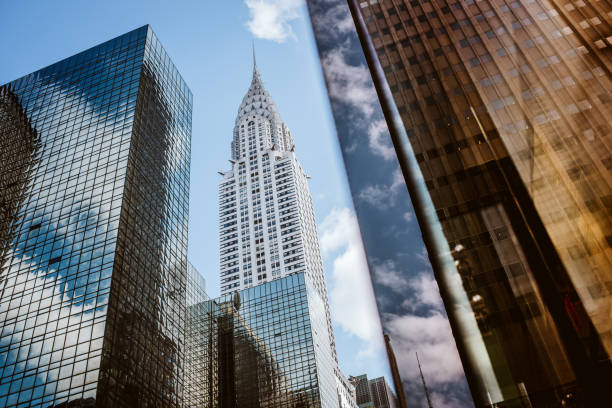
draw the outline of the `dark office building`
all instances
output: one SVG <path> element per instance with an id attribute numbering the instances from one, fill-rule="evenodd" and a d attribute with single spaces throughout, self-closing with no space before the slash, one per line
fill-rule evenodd
<path id="1" fill-rule="evenodd" d="M 369 382 L 367 375 L 363 374 L 358 376 L 350 376 L 349 380 L 355 388 L 356 402 L 359 408 L 373 408 L 374 404 L 370 387 Z"/>
<path id="2" fill-rule="evenodd" d="M 327 323 L 324 304 L 315 288 L 303 273 L 298 273 L 188 307 L 188 328 L 187 355 L 196 357 L 195 363 L 201 366 L 202 370 L 186 370 L 197 374 L 186 381 L 186 407 L 200 407 L 205 406 L 223 408 L 243 407 L 294 408 L 309 407 L 338 408 L 334 370 L 334 362 L 328 340 Z"/>
<path id="3" fill-rule="evenodd" d="M 384 377 L 379 377 L 373 379 L 369 381 L 375 408 L 397 408 L 398 406 L 397 398 L 395 396 L 389 385 L 386 381 Z"/>
<path id="4" fill-rule="evenodd" d="M 482 1 L 426 0 L 348 1 L 388 123 L 450 321 L 476 406 L 560 406 L 595 406 L 608 399 L 612 376 L 610 357 L 612 352 L 612 132 L 609 120 L 612 113 L 611 90 L 612 7 L 609 2 L 591 1 L 498 0 Z"/>
<path id="5" fill-rule="evenodd" d="M 145 26 L 0 87 L 0 292 L 0 407 L 26 406 L 35 407 L 83 406 L 118 407 L 182 405 L 188 200 L 192 95 L 149 26 Z"/>
<path id="6" fill-rule="evenodd" d="M 394 393 L 386 381 L 384 377 L 380 377 L 369 380 L 366 374 L 349 377 L 349 381 L 354 385 L 356 392 L 356 401 L 359 408 L 396 408 L 399 406 Z"/>

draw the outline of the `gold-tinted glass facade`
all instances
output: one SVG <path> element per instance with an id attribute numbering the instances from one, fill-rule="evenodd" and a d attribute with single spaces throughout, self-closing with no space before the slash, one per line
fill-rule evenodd
<path id="1" fill-rule="evenodd" d="M 2 189 L 0 299 L 0 406 L 115 406 L 180 406 L 182 402 L 187 226 L 191 116 L 191 94 L 149 27 L 145 26 L 0 87 L 0 185 Z"/>
<path id="2" fill-rule="evenodd" d="M 491 387 L 482 395 L 473 395 L 478 405 L 520 406 L 528 400 L 535 406 L 590 406 L 604 395 L 612 381 L 610 365 L 612 346 L 612 181 L 611 88 L 612 6 L 604 1 L 521 1 L 363 0 L 359 7 L 397 106 L 465 289 L 492 367 Z M 491 374 L 467 371 L 467 377 Z"/>

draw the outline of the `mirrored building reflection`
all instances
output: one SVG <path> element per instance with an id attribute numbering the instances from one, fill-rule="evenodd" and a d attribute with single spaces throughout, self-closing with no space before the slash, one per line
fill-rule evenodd
<path id="1" fill-rule="evenodd" d="M 336 408 L 338 404 L 334 370 L 335 366 L 328 338 L 325 306 L 316 288 L 304 273 L 297 273 L 263 284 L 189 306 L 187 353 L 200 368 L 193 370 L 185 370 L 195 375 L 186 380 L 186 407 L 323 407 Z"/>
<path id="2" fill-rule="evenodd" d="M 192 97 L 189 90 L 149 26 L 145 26 L 0 87 L 0 187 L 2 191 L 0 218 L 0 406 L 180 406 L 182 397 L 186 279 L 187 224 Z"/>
<path id="3" fill-rule="evenodd" d="M 359 408 L 396 408 L 400 406 L 394 392 L 386 381 L 384 377 L 380 377 L 372 379 L 368 379 L 367 374 L 349 377 L 349 381 L 355 386 L 356 394 L 356 400 Z"/>
<path id="4" fill-rule="evenodd" d="M 611 85 L 610 34 L 612 7 L 607 2 L 515 1 L 377 1 L 349 1 L 352 16 L 363 46 L 434 268 L 476 406 L 596 406 L 609 399 L 608 389 L 612 382 L 611 354 L 612 350 L 612 205 L 610 103 Z"/>

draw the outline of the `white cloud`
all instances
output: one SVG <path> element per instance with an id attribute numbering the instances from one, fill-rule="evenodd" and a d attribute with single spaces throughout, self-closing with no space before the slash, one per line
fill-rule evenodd
<path id="1" fill-rule="evenodd" d="M 413 220 L 413 213 L 409 211 L 407 213 L 406 211 L 403 215 L 404 220 L 409 223 Z"/>
<path id="2" fill-rule="evenodd" d="M 345 1 L 336 1 L 332 0 L 323 3 L 325 6 L 318 8 L 316 2 L 312 2 L 309 6 L 315 9 L 311 14 L 311 18 L 315 19 L 315 28 L 319 30 L 318 34 L 323 36 L 327 40 L 333 40 L 344 35 L 350 31 L 355 31 L 355 26 L 347 4 Z M 328 3 L 337 3 L 330 7 Z"/>
<path id="3" fill-rule="evenodd" d="M 439 311 L 443 311 L 443 305 L 437 284 L 431 271 L 424 271 L 412 276 L 413 271 L 409 271 L 400 267 L 397 263 L 392 260 L 386 260 L 382 262 L 374 262 L 373 269 L 374 278 L 376 283 L 387 287 L 393 291 L 406 296 L 406 300 L 401 304 L 405 308 L 411 310 L 424 306 Z M 410 288 L 412 292 L 407 292 Z"/>
<path id="4" fill-rule="evenodd" d="M 432 272 L 421 272 L 415 278 L 410 279 L 409 284 L 410 288 L 414 291 L 415 295 L 407 298 L 402 304 L 403 307 L 410 310 L 414 310 L 418 307 L 426 306 L 427 307 L 439 311 L 443 311 L 443 305 L 437 284 L 433 276 Z"/>
<path id="5" fill-rule="evenodd" d="M 382 285 L 399 294 L 404 295 L 404 301 L 401 306 L 410 312 L 403 314 L 384 314 L 383 325 L 385 331 L 389 333 L 397 356 L 400 361 L 399 365 L 404 380 L 412 381 L 417 379 L 418 371 L 414 352 L 419 352 L 424 371 L 428 373 L 427 381 L 433 384 L 441 384 L 459 380 L 463 373 L 449 323 L 443 312 L 443 305 L 436 282 L 431 271 L 421 272 L 415 275 L 408 275 L 413 272 L 391 260 L 376 263 L 373 267 L 374 279 L 378 285 Z M 428 311 L 423 315 L 413 314 L 418 309 Z"/>
<path id="6" fill-rule="evenodd" d="M 436 282 L 431 271 L 421 272 L 415 275 L 409 275 L 410 271 L 393 261 L 387 260 L 376 264 L 373 268 L 376 283 L 387 287 L 396 293 L 405 295 L 401 307 L 408 312 L 395 314 L 389 313 L 383 315 L 383 328 L 390 336 L 403 380 L 414 386 L 420 383 L 419 372 L 414 352 L 418 352 L 427 383 L 438 390 L 452 383 L 462 381 L 463 371 L 447 317 L 443 313 L 443 305 Z M 453 406 L 452 398 L 443 399 L 441 394 L 435 397 L 440 402 L 440 406 Z"/>
<path id="7" fill-rule="evenodd" d="M 330 212 L 319 226 L 320 234 L 320 246 L 324 257 L 353 243 L 357 243 L 361 244 L 360 230 L 354 214 L 348 208 L 336 209 Z"/>
<path id="8" fill-rule="evenodd" d="M 329 296 L 332 319 L 345 331 L 359 338 L 368 345 L 359 354 L 366 355 L 383 349 L 382 330 L 369 274 L 367 263 L 355 214 L 347 208 L 332 210 L 320 225 L 320 240 L 322 252 L 325 257 L 333 257 Z"/>
<path id="9" fill-rule="evenodd" d="M 346 60 L 342 48 L 336 48 L 325 55 L 322 59 L 322 64 L 324 68 L 324 73 L 327 79 L 329 94 L 331 98 L 359 109 L 362 113 L 368 117 L 374 112 L 374 107 L 377 102 L 377 96 L 371 78 L 369 71 L 365 65 L 350 65 Z"/>
<path id="10" fill-rule="evenodd" d="M 391 140 L 385 120 L 381 119 L 382 120 L 377 120 L 371 123 L 368 129 L 368 134 L 369 146 L 374 154 L 383 158 L 386 160 L 391 160 L 396 157 L 396 154 L 393 146 Z"/>
<path id="11" fill-rule="evenodd" d="M 384 316 L 384 329 L 389 333 L 398 362 L 400 373 L 404 381 L 419 381 L 419 372 L 414 352 L 418 352 L 424 374 L 428 383 L 433 386 L 460 381 L 464 375 L 456 347 L 447 318 L 439 312 L 433 311 L 429 315 L 423 316 L 409 314 L 403 315 L 388 314 Z"/>
<path id="12" fill-rule="evenodd" d="M 465 402 L 458 399 L 454 396 L 448 393 L 436 392 L 432 392 L 431 395 L 432 405 L 438 408 L 457 408 L 461 407 L 466 406 Z"/>
<path id="13" fill-rule="evenodd" d="M 360 191 L 359 196 L 360 200 L 364 201 L 372 206 L 384 209 L 388 208 L 391 202 L 392 196 L 391 192 L 388 186 L 380 185 L 367 185 Z"/>
<path id="14" fill-rule="evenodd" d="M 430 269 L 432 267 L 431 266 L 427 250 L 424 245 L 416 255 L 416 258 L 426 267 Z"/>
<path id="15" fill-rule="evenodd" d="M 395 205 L 397 196 L 401 189 L 406 187 L 401 170 L 398 166 L 393 172 L 391 182 L 389 185 L 366 185 L 359 193 L 359 199 L 369 204 L 382 210 L 384 210 Z"/>
<path id="16" fill-rule="evenodd" d="M 400 168 L 398 166 L 394 171 L 392 177 L 392 183 L 390 187 L 391 190 L 395 193 L 399 192 L 400 188 L 404 186 L 405 186 L 405 181 L 402 173 Z"/>
<path id="17" fill-rule="evenodd" d="M 381 263 L 378 263 L 373 266 L 374 276 L 376 283 L 383 285 L 399 293 L 403 293 L 410 287 L 410 283 L 407 278 L 402 272 L 398 270 L 395 263 L 391 260 L 387 260 Z"/>
<path id="18" fill-rule="evenodd" d="M 283 42 L 290 38 L 295 38 L 291 25 L 292 21 L 300 17 L 303 4 L 303 0 L 245 0 L 245 3 L 249 9 L 250 19 L 247 23 L 247 27 L 255 37 L 276 42 Z"/>

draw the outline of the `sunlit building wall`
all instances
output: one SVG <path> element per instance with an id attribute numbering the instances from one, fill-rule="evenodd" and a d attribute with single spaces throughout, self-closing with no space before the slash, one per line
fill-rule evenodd
<path id="1" fill-rule="evenodd" d="M 0 182 L 2 186 L 0 300 L 0 406 L 40 406 L 78 405 L 83 406 L 180 406 L 182 398 L 188 201 L 192 95 L 150 28 L 145 26 L 0 87 Z"/>
<path id="2" fill-rule="evenodd" d="M 384 87 L 389 87 L 409 142 L 439 220 L 446 244 L 454 259 L 461 290 L 452 293 L 455 301 L 462 294 L 474 315 L 459 321 L 453 311 L 449 316 L 476 404 L 481 407 L 497 403 L 570 404 L 589 406 L 605 397 L 611 381 L 612 241 L 610 91 L 611 5 L 605 2 L 517 1 L 397 1 L 351 1 L 355 23 L 365 22 L 364 50 L 373 45 L 375 62 L 370 67 L 376 78 L 377 66 L 382 68 Z M 454 286 L 450 281 L 438 282 L 442 288 Z M 401 150 L 401 140 L 395 138 L 396 149 Z"/>

